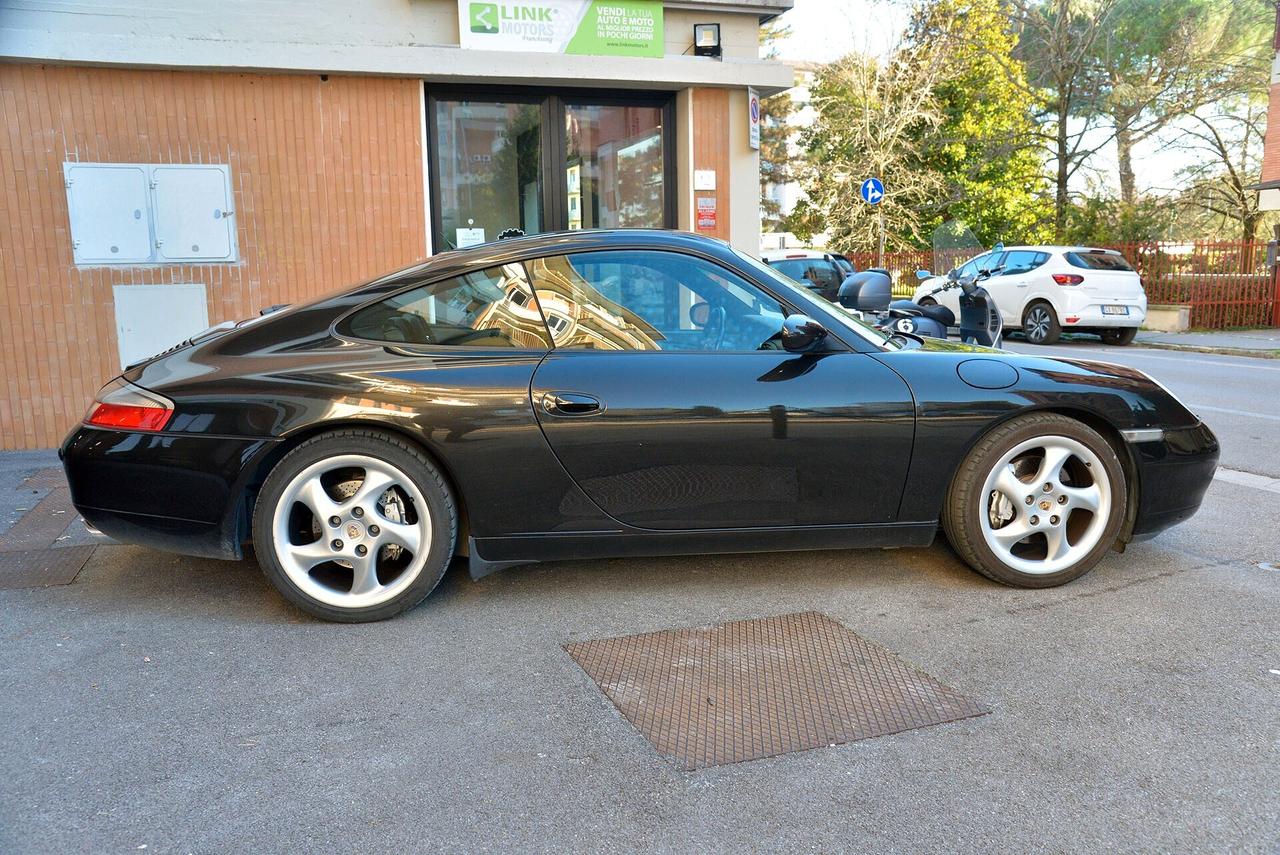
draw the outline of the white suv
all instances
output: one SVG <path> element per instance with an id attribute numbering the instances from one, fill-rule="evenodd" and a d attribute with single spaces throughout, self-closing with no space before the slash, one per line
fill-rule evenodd
<path id="1" fill-rule="evenodd" d="M 1085 247 L 1021 246 L 985 253 L 966 262 L 960 269 L 961 275 L 970 275 L 982 269 L 1004 268 L 983 283 L 1001 312 L 1006 329 L 1020 328 L 1029 342 L 1036 344 L 1054 344 L 1064 330 L 1099 334 L 1107 345 L 1128 345 L 1147 315 L 1147 299 L 1139 276 L 1118 251 Z M 948 290 L 927 298 L 926 294 L 946 281 L 944 276 L 923 280 L 913 297 L 918 303 L 941 303 L 959 315 L 958 290 Z"/>

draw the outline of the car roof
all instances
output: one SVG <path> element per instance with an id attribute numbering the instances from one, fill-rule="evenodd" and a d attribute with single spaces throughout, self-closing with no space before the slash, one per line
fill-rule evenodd
<path id="1" fill-rule="evenodd" d="M 1078 245 L 1011 245 L 1003 247 L 1003 251 L 1032 251 L 1058 253 L 1075 252 L 1097 252 L 1118 255 L 1122 254 L 1117 250 L 1098 247 L 1093 247 Z M 976 255 L 982 255 L 992 250 L 984 250 L 976 253 Z"/>

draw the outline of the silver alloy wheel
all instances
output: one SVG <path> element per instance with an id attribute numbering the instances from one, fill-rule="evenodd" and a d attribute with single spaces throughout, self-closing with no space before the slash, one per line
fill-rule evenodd
<path id="1" fill-rule="evenodd" d="M 1027 314 L 1024 324 L 1024 334 L 1033 343 L 1043 341 L 1047 336 L 1052 323 L 1052 318 L 1047 307 L 1043 305 L 1035 305 Z"/>
<path id="2" fill-rule="evenodd" d="M 981 524 L 984 541 L 999 560 L 1014 571 L 1043 576 L 1065 570 L 1090 554 L 1105 531 L 1112 508 L 1112 488 L 1100 457 L 1081 442 L 1064 436 L 1050 435 L 1023 441 L 1003 455 L 988 475 L 983 488 L 984 503 Z"/>
<path id="3" fill-rule="evenodd" d="M 291 581 L 308 596 L 332 607 L 356 609 L 379 605 L 402 593 L 421 573 L 430 551 L 432 528 L 426 499 L 411 479 L 390 463 L 362 454 L 346 454 L 319 461 L 299 472 L 285 487 L 272 518 L 273 547 L 281 568 Z M 310 535 L 319 534 L 313 541 L 298 526 L 297 506 L 310 513 Z M 348 485 L 349 495 L 334 497 L 335 478 Z M 415 522 L 404 521 L 409 510 L 417 516 Z M 356 470 L 363 473 L 357 483 L 350 475 Z M 348 588 L 345 582 L 347 568 L 351 576 Z"/>

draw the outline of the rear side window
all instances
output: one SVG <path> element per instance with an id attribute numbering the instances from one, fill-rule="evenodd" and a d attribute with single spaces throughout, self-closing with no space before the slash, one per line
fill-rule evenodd
<path id="1" fill-rule="evenodd" d="M 1004 268 L 1000 275 L 1015 275 L 1029 272 L 1044 264 L 1049 257 L 1046 253 L 1028 250 L 1019 250 L 1006 253 L 1003 259 Z"/>
<path id="2" fill-rule="evenodd" d="M 1092 251 L 1072 251 L 1065 254 L 1066 261 L 1072 266 L 1084 269 L 1110 271 L 1125 271 L 1132 272 L 1133 268 L 1122 255 L 1104 252 Z"/>
<path id="3" fill-rule="evenodd" d="M 339 322 L 336 328 L 337 333 L 358 338 L 394 344 L 549 350 L 552 343 L 521 264 L 510 264 L 471 272 L 401 292 L 361 309 Z"/>

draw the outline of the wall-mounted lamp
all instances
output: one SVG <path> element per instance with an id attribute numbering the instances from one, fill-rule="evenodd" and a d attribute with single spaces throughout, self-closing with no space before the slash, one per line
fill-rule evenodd
<path id="1" fill-rule="evenodd" d="M 694 24 L 694 56 L 721 57 L 722 53 L 720 24 L 715 23 L 707 24 Z"/>

